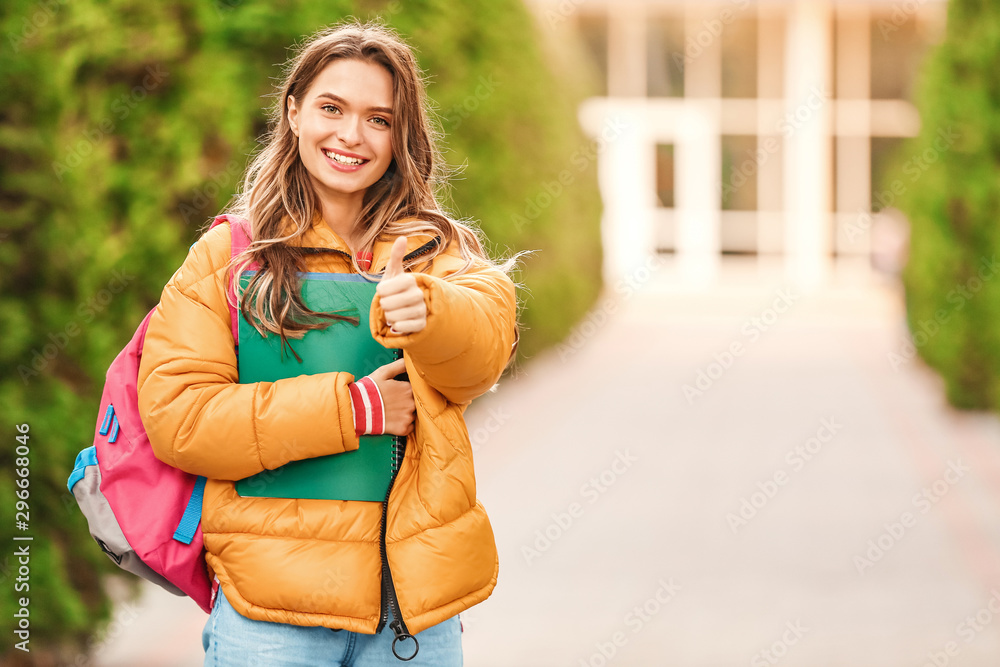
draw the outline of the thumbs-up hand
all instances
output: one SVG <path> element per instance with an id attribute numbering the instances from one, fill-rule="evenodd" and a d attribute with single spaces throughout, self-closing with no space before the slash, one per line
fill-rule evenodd
<path id="1" fill-rule="evenodd" d="M 427 310 L 423 293 L 413 275 L 406 273 L 403 268 L 403 259 L 406 253 L 407 245 L 406 236 L 397 238 L 392 246 L 389 260 L 382 278 L 376 289 L 385 317 L 386 322 L 392 333 L 399 334 L 417 333 L 426 327 Z"/>

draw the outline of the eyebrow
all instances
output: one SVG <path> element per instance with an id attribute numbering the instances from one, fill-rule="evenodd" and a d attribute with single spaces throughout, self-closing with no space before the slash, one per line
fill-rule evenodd
<path id="1" fill-rule="evenodd" d="M 332 93 L 324 92 L 317 95 L 317 98 L 327 98 L 346 106 L 350 106 L 346 100 Z M 374 106 L 367 109 L 368 110 L 390 114 L 394 114 L 391 107 Z"/>

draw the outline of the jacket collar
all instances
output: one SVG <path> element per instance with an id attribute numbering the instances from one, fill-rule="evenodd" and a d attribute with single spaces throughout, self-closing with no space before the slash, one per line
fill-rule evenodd
<path id="1" fill-rule="evenodd" d="M 350 257 L 350 248 L 342 238 L 327 225 L 321 214 L 317 211 L 314 215 L 313 221 L 311 226 L 299 241 L 300 248 L 318 248 L 337 251 Z M 430 252 L 441 242 L 440 236 L 434 236 L 424 233 L 407 237 L 407 253 L 404 259 L 408 260 Z M 388 261 L 392 243 L 388 241 L 376 241 L 372 253 L 371 273 L 381 273 Z M 291 221 L 286 218 L 286 228 L 291 228 Z M 417 220 L 416 216 L 403 220 Z"/>

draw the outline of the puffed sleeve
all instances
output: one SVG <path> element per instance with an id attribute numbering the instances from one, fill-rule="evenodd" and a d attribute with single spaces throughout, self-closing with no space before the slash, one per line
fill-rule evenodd
<path id="1" fill-rule="evenodd" d="M 423 330 L 410 334 L 395 334 L 389 330 L 378 294 L 373 301 L 370 320 L 373 336 L 386 347 L 403 349 L 413 367 L 428 384 L 453 403 L 468 403 L 488 390 L 496 383 L 509 361 L 517 335 L 515 286 L 509 277 L 500 270 L 481 262 L 476 264 L 466 273 L 447 279 L 426 273 L 413 274 L 424 295 L 427 308 L 427 324 Z"/>

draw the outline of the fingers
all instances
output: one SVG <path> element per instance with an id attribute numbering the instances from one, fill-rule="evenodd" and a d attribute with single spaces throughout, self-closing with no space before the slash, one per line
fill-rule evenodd
<path id="1" fill-rule="evenodd" d="M 390 250 L 390 256 L 383 275 L 376 289 L 384 315 L 385 322 L 390 328 L 390 333 L 397 334 L 417 333 L 426 327 L 427 309 L 423 293 L 414 276 L 403 272 L 403 262 L 407 246 L 406 237 L 396 237 Z"/>
<path id="2" fill-rule="evenodd" d="M 421 319 L 419 320 L 405 320 L 397 321 L 390 325 L 390 333 L 403 334 L 416 333 L 424 329 L 426 325 L 426 320 Z"/>
<path id="3" fill-rule="evenodd" d="M 390 332 L 395 334 L 414 333 L 421 331 L 426 325 L 427 315 L 427 308 L 423 292 L 415 283 L 403 292 L 379 297 L 386 323 L 390 328 Z M 405 276 L 413 280 L 412 276 Z"/>
<path id="4" fill-rule="evenodd" d="M 382 366 L 373 371 L 369 376 L 375 379 L 391 379 L 405 372 L 406 372 L 405 363 L 404 359 L 400 358 Z"/>
<path id="5" fill-rule="evenodd" d="M 400 275 L 404 275 L 403 264 L 403 260 L 406 253 L 407 245 L 407 240 L 405 236 L 401 236 L 396 238 L 391 248 L 389 260 L 381 280 L 383 282 Z"/>
<path id="6" fill-rule="evenodd" d="M 415 288 L 404 293 L 387 297 L 380 297 L 380 304 L 387 317 L 394 319 L 409 319 L 412 315 L 426 314 L 426 306 L 422 292 L 419 288 Z"/>
<path id="7" fill-rule="evenodd" d="M 413 306 L 406 308 L 385 311 L 386 324 L 390 327 L 390 333 L 398 334 L 415 333 L 424 329 L 427 321 L 427 311 L 425 303 L 421 302 Z"/>
<path id="8" fill-rule="evenodd" d="M 415 425 L 415 420 L 410 420 L 404 424 L 403 422 L 387 424 L 385 433 L 398 436 L 407 436 L 414 432 Z"/>
<path id="9" fill-rule="evenodd" d="M 387 422 L 384 433 L 397 436 L 407 436 L 414 432 L 415 422 L 411 420 L 407 422 L 401 421 Z"/>
<path id="10" fill-rule="evenodd" d="M 411 387 L 408 382 L 396 382 L 389 380 L 380 385 L 384 407 L 385 421 L 385 433 L 390 433 L 396 435 L 407 435 L 415 429 L 416 407 Z M 397 371 L 394 367 L 397 362 L 393 362 L 377 370 L 386 370 L 390 373 Z M 405 368 L 400 368 L 398 372 L 402 372 Z"/>
<path id="11" fill-rule="evenodd" d="M 427 310 L 425 305 L 421 302 L 412 306 L 401 308 L 397 308 L 386 311 L 387 318 L 390 325 L 394 325 L 399 322 L 409 320 L 419 320 L 426 319 Z"/>
<path id="12" fill-rule="evenodd" d="M 414 276 L 410 274 L 403 274 L 388 280 L 383 279 L 376 287 L 376 291 L 381 298 L 395 295 L 405 293 L 414 289 L 419 290 Z"/>

